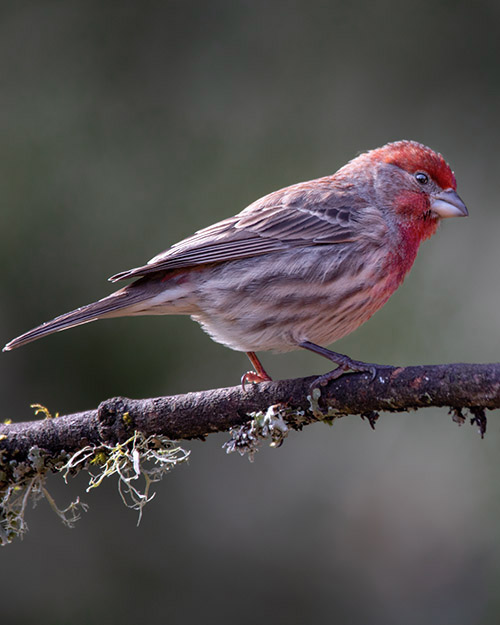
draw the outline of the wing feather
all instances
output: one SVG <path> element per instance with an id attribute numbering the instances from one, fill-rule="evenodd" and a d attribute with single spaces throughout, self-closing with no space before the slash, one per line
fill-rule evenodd
<path id="1" fill-rule="evenodd" d="M 273 193 L 257 201 L 235 216 L 219 222 L 199 231 L 151 259 L 146 265 L 116 274 L 109 279 L 113 282 L 160 271 L 246 258 L 306 245 L 322 245 L 354 242 L 359 239 L 359 223 L 363 218 L 363 210 L 368 204 L 356 198 L 357 210 L 353 210 L 347 194 L 336 188 L 330 176 L 306 183 L 302 183 Z"/>

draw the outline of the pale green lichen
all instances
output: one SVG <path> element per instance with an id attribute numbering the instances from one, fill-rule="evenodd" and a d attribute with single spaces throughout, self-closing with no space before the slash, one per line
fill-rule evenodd
<path id="1" fill-rule="evenodd" d="M 61 509 L 45 487 L 48 459 L 47 453 L 37 447 L 33 447 L 30 451 L 26 462 L 22 463 L 14 461 L 9 462 L 9 478 L 6 471 L 1 471 L 2 481 L 6 486 L 0 489 L 0 544 L 5 545 L 11 542 L 16 538 L 22 538 L 28 529 L 25 517 L 27 508 L 30 502 L 34 507 L 40 499 L 45 498 L 64 524 L 71 528 L 80 516 L 80 511 L 85 511 L 88 507 L 77 498 L 67 508 Z"/>
<path id="2" fill-rule="evenodd" d="M 169 439 L 160 435 L 154 435 L 146 437 L 141 433 L 137 431 L 126 442 L 113 445 L 104 444 L 97 446 L 89 445 L 76 452 L 61 469 L 66 482 L 69 475 L 83 468 L 89 470 L 90 478 L 87 492 L 101 485 L 104 479 L 116 475 L 118 479 L 118 489 L 123 502 L 126 506 L 139 512 L 138 525 L 140 522 L 144 506 L 156 495 L 150 492 L 152 483 L 161 480 L 164 475 L 174 467 L 188 459 L 190 452 L 185 450 Z M 143 481 L 142 486 L 138 480 L 142 477 Z"/>
<path id="3" fill-rule="evenodd" d="M 307 399 L 309 403 L 310 409 L 313 414 L 315 418 L 321 419 L 325 416 L 319 405 L 319 400 L 321 396 L 321 390 L 319 387 L 315 387 L 312 391 L 310 395 L 307 395 Z"/>
<path id="4" fill-rule="evenodd" d="M 319 387 L 315 387 L 310 395 L 307 395 L 307 399 L 312 413 L 315 418 L 322 421 L 330 426 L 333 425 L 333 421 L 338 418 L 345 416 L 345 413 L 331 406 L 326 406 L 326 411 L 321 408 L 319 404 L 319 400 L 321 396 L 321 390 Z"/>
<path id="5" fill-rule="evenodd" d="M 250 413 L 251 421 L 241 426 L 230 429 L 231 438 L 222 447 L 226 449 L 226 453 L 232 453 L 236 451 L 242 456 L 246 454 L 252 463 L 254 457 L 260 446 L 265 441 L 270 441 L 269 446 L 275 448 L 281 446 L 288 433 L 289 428 L 284 420 L 292 414 L 295 416 L 304 416 L 304 411 L 291 410 L 282 404 L 277 404 L 269 407 L 265 413 L 261 412 Z"/>
<path id="6" fill-rule="evenodd" d="M 29 502 L 34 506 L 41 499 L 45 498 L 56 514 L 66 526 L 71 527 L 80 517 L 80 513 L 88 509 L 87 504 L 81 502 L 79 497 L 66 508 L 60 508 L 45 486 L 47 473 L 56 470 L 61 471 L 66 482 L 69 475 L 73 475 L 82 470 L 87 470 L 90 475 L 88 490 L 99 486 L 106 477 L 117 476 L 119 493 L 126 506 L 139 512 L 139 523 L 144 506 L 155 496 L 151 491 L 151 485 L 161 479 L 164 474 L 179 464 L 187 460 L 189 453 L 164 436 L 146 436 L 136 431 L 128 440 L 121 444 L 109 445 L 87 446 L 70 456 L 64 453 L 60 454 L 58 458 L 51 457 L 46 451 L 36 447 L 31 448 L 26 461 L 20 462 L 15 460 L 5 461 L 5 450 L 0 451 L 0 497 L 0 544 L 5 545 L 17 538 L 22 538 L 28 529 L 25 517 Z"/>

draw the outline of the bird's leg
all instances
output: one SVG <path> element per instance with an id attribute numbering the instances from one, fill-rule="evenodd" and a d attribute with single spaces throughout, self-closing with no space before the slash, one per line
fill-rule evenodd
<path id="1" fill-rule="evenodd" d="M 375 378 L 377 369 L 381 366 L 354 360 L 345 355 L 338 353 L 317 345 L 308 341 L 300 342 L 300 347 L 304 348 L 320 355 L 328 359 L 338 365 L 337 368 L 325 374 L 320 376 L 312 383 L 311 388 L 315 388 L 319 386 L 324 386 L 329 382 L 338 378 L 344 373 L 349 370 L 356 372 L 366 372 L 371 374 L 371 382 Z"/>
<path id="2" fill-rule="evenodd" d="M 241 379 L 241 383 L 244 391 L 246 383 L 257 383 L 267 381 L 272 381 L 272 379 L 267 373 L 260 362 L 257 356 L 254 352 L 246 352 L 247 355 L 253 366 L 256 371 L 249 371 L 244 374 Z"/>

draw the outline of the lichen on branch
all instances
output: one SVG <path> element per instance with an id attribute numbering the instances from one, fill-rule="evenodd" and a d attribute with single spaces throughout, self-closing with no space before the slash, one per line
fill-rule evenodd
<path id="1" fill-rule="evenodd" d="M 380 368 L 372 381 L 367 374 L 346 374 L 311 394 L 310 388 L 315 377 L 262 383 L 243 389 L 239 386 L 174 396 L 135 400 L 119 397 L 104 401 L 94 410 L 54 417 L 40 403 L 32 406 L 46 418 L 36 421 L 0 424 L 0 542 L 5 544 L 26 531 L 25 514 L 28 502 L 45 497 L 67 525 L 72 525 L 86 505 L 78 500 L 65 509 L 60 509 L 47 491 L 45 481 L 46 473 L 63 471 L 67 477 L 80 469 L 90 473 L 89 489 L 96 488 L 106 477 L 117 476 L 119 491 L 125 504 L 142 514 L 143 507 L 151 498 L 151 485 L 173 467 L 184 462 L 190 454 L 173 441 L 185 439 L 203 439 L 211 433 L 231 431 L 231 438 L 225 446 L 227 451 L 238 451 L 252 458 L 263 440 L 279 447 L 290 429 L 299 430 L 306 425 L 319 421 L 331 422 L 339 416 L 360 415 L 374 427 L 381 411 L 402 412 L 431 406 L 448 408 L 455 422 L 461 424 L 465 421 L 464 410 L 472 414 L 471 420 L 483 437 L 486 430 L 486 411 L 500 408 L 500 364 L 459 364 Z"/>

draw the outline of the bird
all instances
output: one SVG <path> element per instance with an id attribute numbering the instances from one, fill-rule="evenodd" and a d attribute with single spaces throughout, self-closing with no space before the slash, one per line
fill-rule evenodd
<path id="1" fill-rule="evenodd" d="M 198 231 L 155 256 L 146 264 L 114 275 L 109 280 L 114 283 L 132 279 L 126 286 L 97 301 L 68 312 L 38 326 L 7 343 L 2 351 L 9 351 L 52 333 L 100 319 L 126 316 L 183 314 L 191 316 L 215 341 L 235 350 L 246 353 L 254 369 L 243 374 L 242 384 L 271 381 L 256 353 L 262 351 L 285 352 L 302 348 L 326 357 L 338 367 L 316 379 L 314 385 L 323 385 L 348 371 L 376 373 L 376 365 L 355 360 L 325 347 L 356 330 L 381 308 L 401 284 L 414 263 L 420 244 L 434 234 L 443 219 L 468 215 L 467 207 L 457 193 L 454 173 L 441 154 L 416 141 L 399 140 L 359 154 L 333 174 L 282 188 L 257 200 L 237 214 Z"/>

